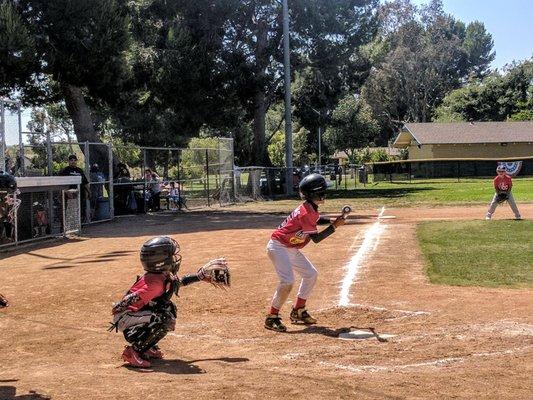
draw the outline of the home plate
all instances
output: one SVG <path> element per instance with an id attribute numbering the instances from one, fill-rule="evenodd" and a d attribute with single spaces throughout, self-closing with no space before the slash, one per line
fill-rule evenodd
<path id="1" fill-rule="evenodd" d="M 351 330 L 353 331 L 340 333 L 338 336 L 339 339 L 346 340 L 367 339 L 374 338 L 378 339 L 379 338 L 386 340 L 394 337 L 397 335 L 387 334 L 376 334 L 366 330 Z"/>

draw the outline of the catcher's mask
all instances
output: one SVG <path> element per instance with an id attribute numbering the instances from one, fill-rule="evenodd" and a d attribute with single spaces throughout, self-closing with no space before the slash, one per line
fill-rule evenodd
<path id="1" fill-rule="evenodd" d="M 325 199 L 325 195 L 327 188 L 327 184 L 325 179 L 322 175 L 318 174 L 310 174 L 302 179 L 299 185 L 299 189 L 302 197 L 306 200 L 311 201 L 321 200 Z"/>
<path id="2" fill-rule="evenodd" d="M 180 248 L 178 243 L 172 238 L 165 236 L 160 236 L 151 239 L 144 243 L 140 251 L 140 260 L 145 271 L 155 273 L 159 273 L 167 271 L 176 274 L 179 269 L 181 261 Z"/>
<path id="3" fill-rule="evenodd" d="M 506 167 L 503 165 L 498 165 L 496 169 L 497 174 L 499 172 L 506 172 Z"/>

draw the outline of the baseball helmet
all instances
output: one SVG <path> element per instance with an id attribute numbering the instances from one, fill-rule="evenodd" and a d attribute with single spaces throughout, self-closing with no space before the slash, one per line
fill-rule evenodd
<path id="1" fill-rule="evenodd" d="M 14 192 L 17 188 L 17 183 L 15 177 L 7 173 L 0 171 L 0 189 L 6 190 L 9 192 Z"/>
<path id="2" fill-rule="evenodd" d="M 178 254 L 180 250 L 179 244 L 172 238 L 165 236 L 159 236 L 146 241 L 141 248 L 140 253 L 140 260 L 145 271 L 155 273 L 160 273 L 165 271 L 169 271 L 175 274 L 179 269 L 181 261 L 181 255 Z"/>
<path id="3" fill-rule="evenodd" d="M 299 185 L 299 189 L 303 197 L 307 200 L 313 201 L 314 200 L 322 199 L 325 197 L 325 193 L 327 189 L 327 184 L 325 179 L 322 175 L 314 173 L 306 176 L 302 180 Z"/>
<path id="4" fill-rule="evenodd" d="M 498 164 L 497 169 L 496 167 L 496 172 L 506 172 L 506 170 L 507 170 L 505 166 L 501 164 Z"/>

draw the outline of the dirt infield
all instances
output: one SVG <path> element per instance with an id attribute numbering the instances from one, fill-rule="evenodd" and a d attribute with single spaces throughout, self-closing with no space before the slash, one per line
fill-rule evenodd
<path id="1" fill-rule="evenodd" d="M 262 328 L 265 312 L 276 283 L 276 276 L 264 249 L 272 229 L 283 219 L 283 215 L 228 212 L 165 214 L 127 218 L 88 228 L 78 240 L 53 242 L 2 256 L 0 267 L 0 290 L 10 299 L 11 307 L 0 311 L 0 399 L 264 399 L 446 399 L 530 399 L 533 349 L 533 291 L 439 286 L 428 283 L 415 233 L 417 219 L 474 219 L 483 216 L 485 207 L 385 210 L 383 215 L 395 215 L 396 219 L 377 219 L 379 209 L 355 212 L 357 219 L 319 245 L 310 244 L 305 252 L 321 273 L 308 308 L 320 319 L 318 325 L 306 328 L 289 324 L 289 332 L 281 335 Z M 120 358 L 124 342 L 121 334 L 106 333 L 111 306 L 141 272 L 137 250 L 147 238 L 162 234 L 174 235 L 182 247 L 182 274 L 194 271 L 207 260 L 224 254 L 232 267 L 233 288 L 227 293 L 202 283 L 183 288 L 178 299 L 178 328 L 160 343 L 167 359 L 154 363 L 150 371 L 125 368 Z M 342 341 L 336 336 L 351 329 L 371 327 L 378 332 L 397 335 L 385 343 L 375 339 Z M 342 284 L 348 285 L 348 306 L 339 307 Z M 520 206 L 525 218 L 533 218 L 533 205 Z M 511 213 L 500 209 L 495 217 L 510 218 Z M 355 274 L 354 283 L 345 281 L 351 267 Z M 290 304 L 283 309 L 286 323 Z"/>

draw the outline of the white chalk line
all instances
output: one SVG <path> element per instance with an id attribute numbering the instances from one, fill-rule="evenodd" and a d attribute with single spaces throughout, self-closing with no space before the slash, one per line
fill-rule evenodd
<path id="1" fill-rule="evenodd" d="M 437 367 L 459 362 L 463 362 L 471 358 L 495 357 L 499 356 L 515 354 L 533 348 L 533 345 L 530 345 L 501 351 L 489 352 L 475 353 L 462 357 L 451 357 L 434 360 L 408 364 L 398 365 L 345 365 L 323 361 L 319 362 L 319 365 L 344 370 L 355 373 L 370 372 L 393 372 L 398 370 L 413 369 L 427 367 Z"/>
<path id="2" fill-rule="evenodd" d="M 381 223 L 380 217 L 382 217 L 386 207 L 383 206 L 378 216 L 378 220 L 366 231 L 363 241 L 356 253 L 351 258 L 346 267 L 347 271 L 341 285 L 340 296 L 338 304 L 340 306 L 346 306 L 350 304 L 349 299 L 350 288 L 355 280 L 360 269 L 363 260 L 371 251 L 375 250 L 379 238 L 385 230 L 385 225 Z"/>
<path id="3" fill-rule="evenodd" d="M 384 307 L 374 306 L 356 303 L 350 303 L 345 306 L 334 306 L 318 309 L 313 311 L 320 312 L 334 310 L 341 308 L 349 309 L 352 308 L 365 309 L 373 311 L 388 312 L 404 315 L 401 317 L 396 317 L 387 319 L 392 321 L 393 319 L 410 317 L 415 316 L 419 316 L 430 315 L 431 313 L 426 311 L 394 309 L 389 309 Z"/>

